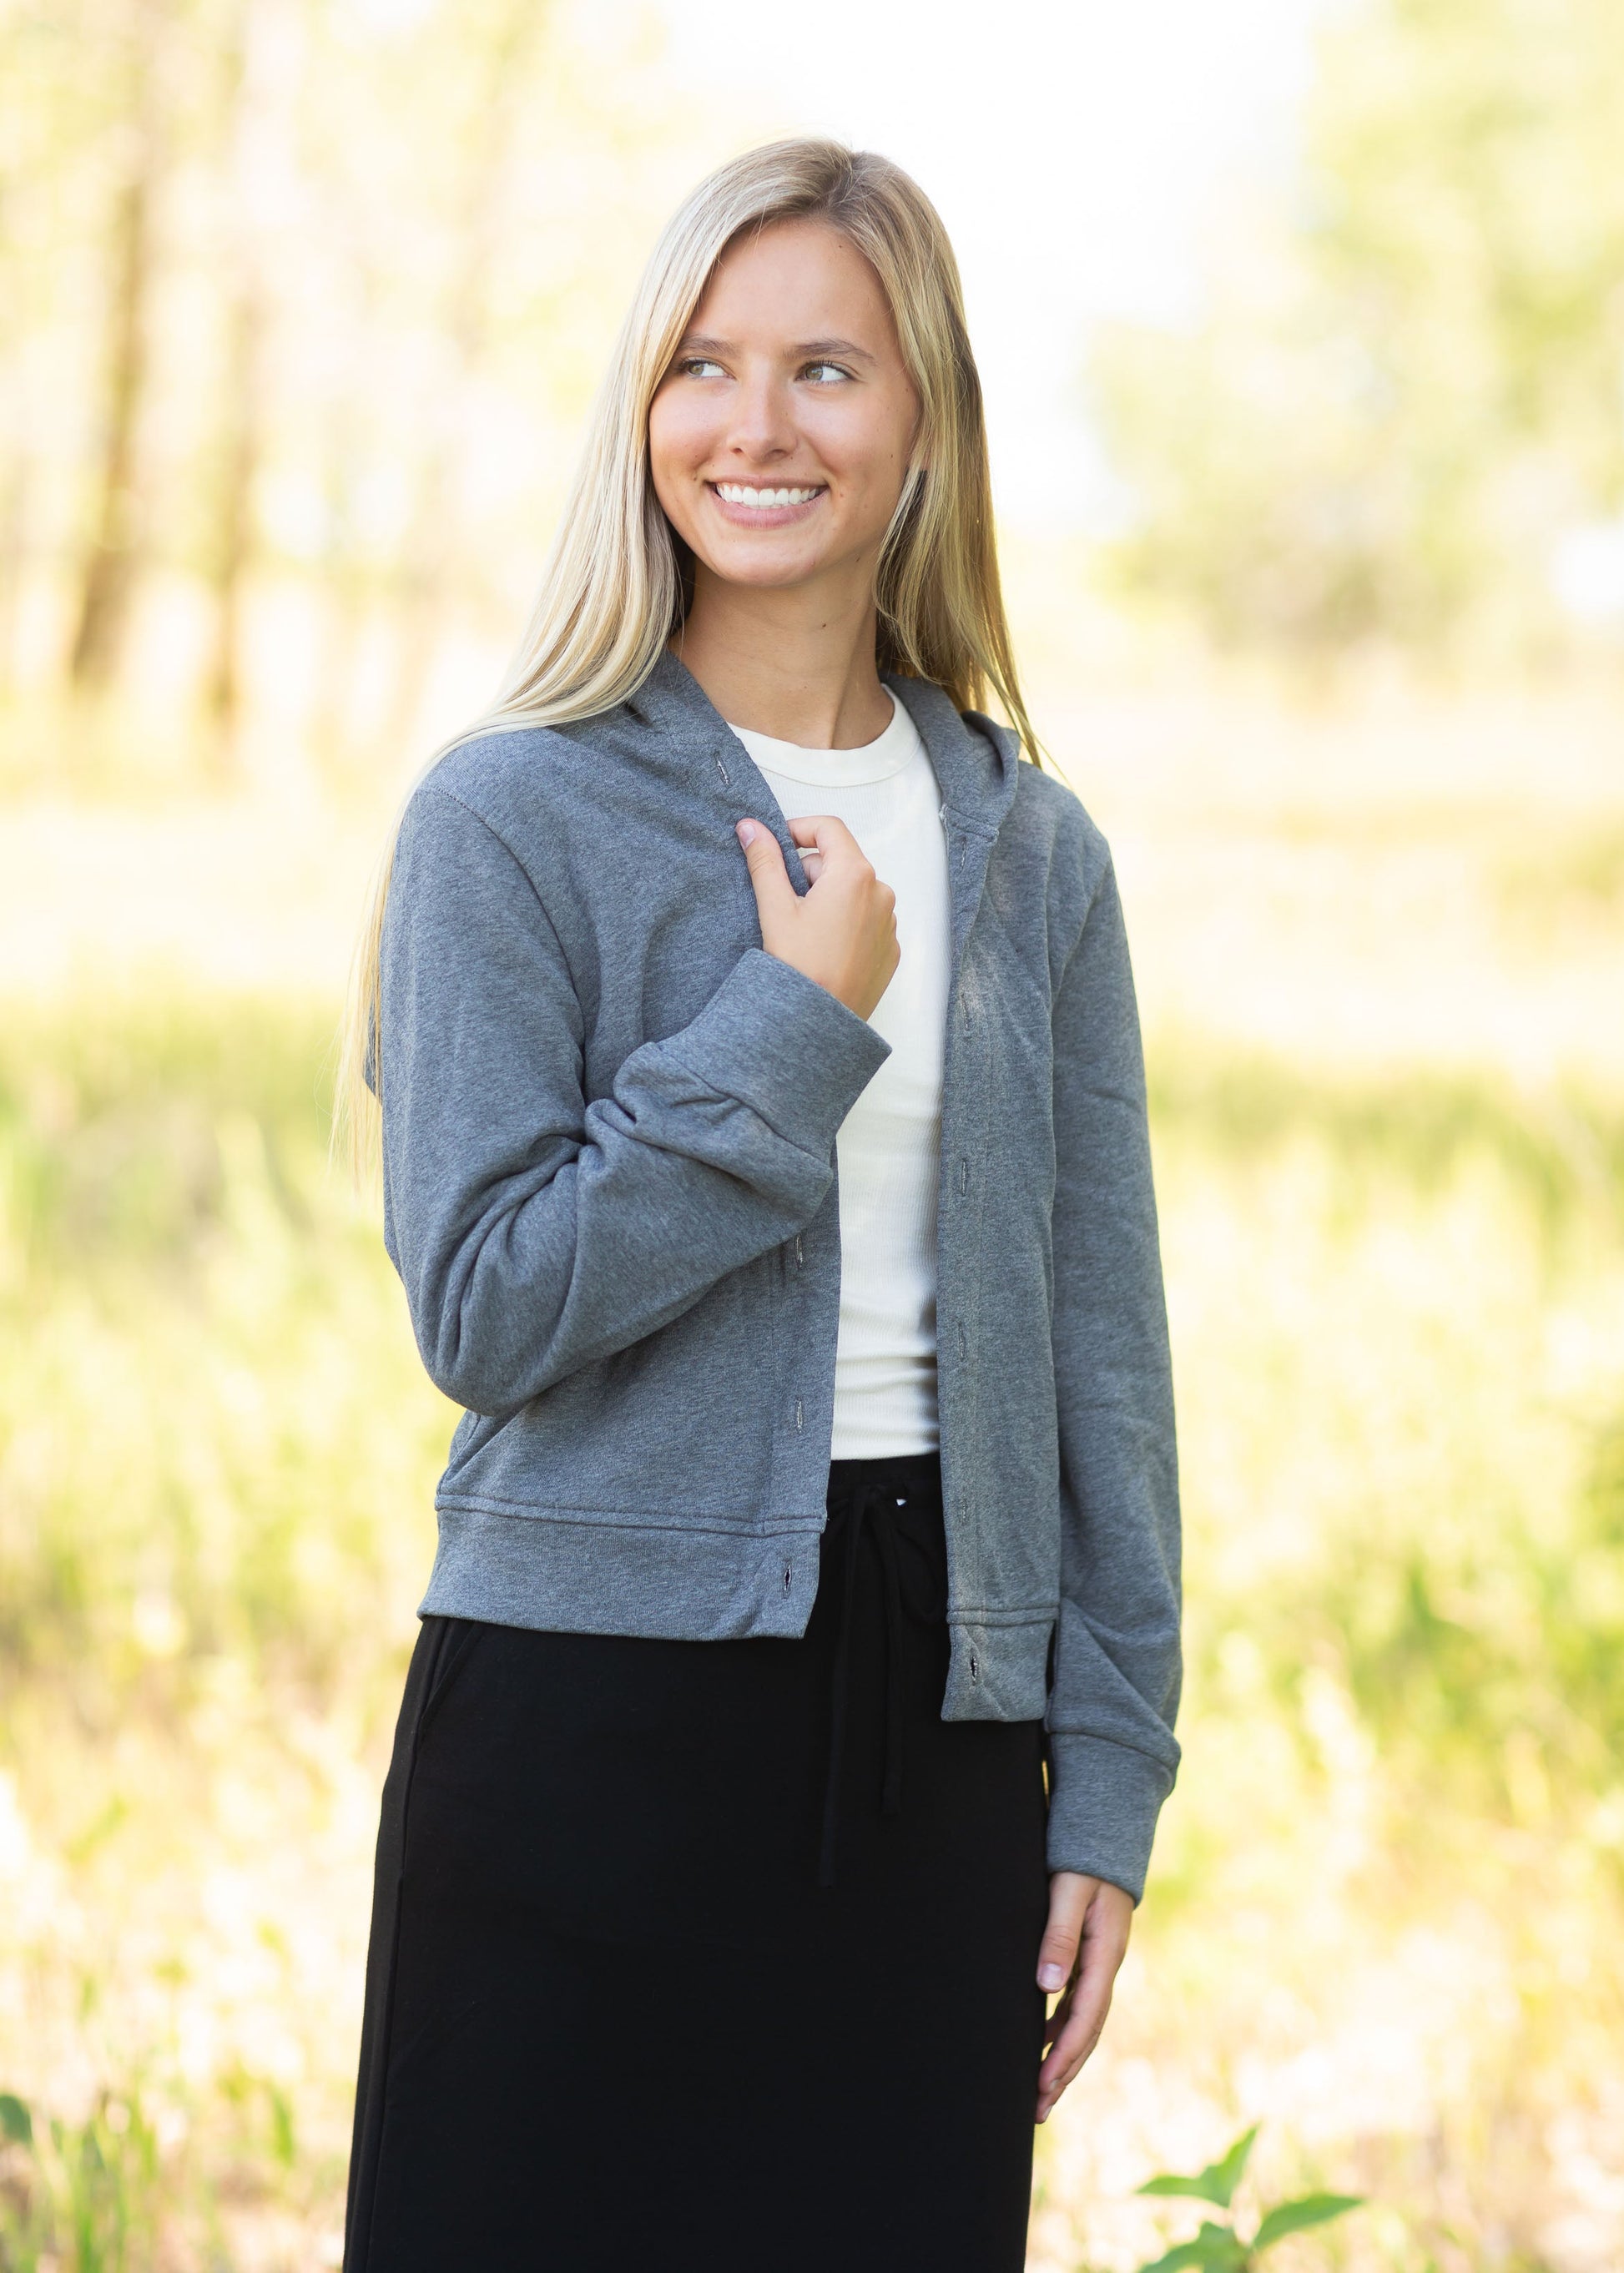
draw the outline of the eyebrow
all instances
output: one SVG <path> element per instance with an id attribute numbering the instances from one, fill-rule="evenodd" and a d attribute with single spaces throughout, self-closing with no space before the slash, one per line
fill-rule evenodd
<path id="1" fill-rule="evenodd" d="M 792 351 L 798 359 L 804 360 L 821 356 L 831 356 L 873 364 L 877 360 L 872 353 L 851 341 L 836 338 L 826 338 L 798 343 Z M 736 352 L 738 343 L 708 335 L 690 334 L 682 340 L 678 353 L 690 355 L 710 353 L 726 355 Z"/>

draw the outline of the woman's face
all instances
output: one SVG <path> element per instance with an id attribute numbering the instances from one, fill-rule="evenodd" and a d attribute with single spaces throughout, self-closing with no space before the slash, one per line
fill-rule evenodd
<path id="1" fill-rule="evenodd" d="M 808 220 L 777 223 L 737 243 L 720 261 L 650 409 L 650 441 L 654 488 L 668 519 L 703 566 L 726 583 L 783 588 L 823 578 L 873 580 L 880 544 L 900 495 L 918 418 L 918 401 L 904 367 L 892 319 L 875 272 L 848 240 L 825 221 Z"/>

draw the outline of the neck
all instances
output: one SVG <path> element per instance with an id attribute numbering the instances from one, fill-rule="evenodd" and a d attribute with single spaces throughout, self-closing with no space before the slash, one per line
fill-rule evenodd
<path id="1" fill-rule="evenodd" d="M 871 589 L 836 596 L 816 585 L 775 589 L 723 582 L 697 562 L 693 604 L 685 625 L 673 637 L 672 647 L 722 716 L 733 725 L 808 748 L 844 749 L 861 746 L 883 733 L 893 716 L 891 701 L 880 681 L 876 663 L 876 609 Z"/>

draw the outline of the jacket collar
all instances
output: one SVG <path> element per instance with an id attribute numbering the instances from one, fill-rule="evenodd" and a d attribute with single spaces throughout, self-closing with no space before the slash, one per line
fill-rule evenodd
<path id="1" fill-rule="evenodd" d="M 978 712 L 959 713 L 944 690 L 934 682 L 888 673 L 883 681 L 907 709 L 927 750 L 942 791 L 944 812 L 948 823 L 990 839 L 995 836 L 1013 799 L 1018 784 L 1019 743 L 1016 734 Z"/>
<path id="2" fill-rule="evenodd" d="M 978 712 L 959 713 L 946 692 L 930 681 L 886 673 L 883 681 L 907 709 L 927 750 L 941 791 L 944 818 L 950 826 L 991 842 L 1013 799 L 1018 782 L 1019 746 L 1015 733 Z M 693 675 L 668 649 L 662 649 L 650 672 L 625 706 L 657 731 L 699 744 L 709 754 L 735 747 L 733 733 Z"/>
<path id="3" fill-rule="evenodd" d="M 993 844 L 1016 793 L 1019 760 L 1017 737 L 979 713 L 959 714 L 946 693 L 931 682 L 889 674 L 884 680 L 908 710 L 927 751 L 940 789 L 948 856 L 950 897 L 950 964 L 955 999 L 967 938 L 981 902 Z M 798 853 L 766 782 L 688 670 L 664 648 L 650 674 L 623 707 L 660 736 L 683 765 L 703 764 L 706 776 L 714 770 L 736 799 L 743 780 L 752 777 L 766 802 L 754 804 L 757 816 L 772 827 L 798 891 L 807 888 Z"/>

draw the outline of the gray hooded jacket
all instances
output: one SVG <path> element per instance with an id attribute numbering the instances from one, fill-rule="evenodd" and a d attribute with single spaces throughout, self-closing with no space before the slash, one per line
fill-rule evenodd
<path id="1" fill-rule="evenodd" d="M 411 797 L 400 836 L 385 926 L 381 1035 L 387 1238 L 430 1376 L 464 1411 L 437 1496 L 440 1547 L 423 1610 L 524 1627 L 695 1639 L 801 1634 L 816 1595 L 830 1455 L 840 1267 L 834 1139 L 888 1046 L 829 993 L 764 950 L 734 822 L 749 815 L 772 827 L 799 889 L 806 882 L 782 815 L 760 772 L 688 671 L 667 654 L 628 702 L 580 724 L 474 739 L 442 758 Z M 894 679 L 937 774 L 950 851 L 952 980 L 946 1031 L 938 1231 L 937 1357 L 951 1647 L 945 1719 L 1047 1719 L 1050 1737 L 1049 1862 L 1141 1892 L 1155 1819 L 1179 1757 L 1171 1730 L 1179 1679 L 1177 1482 L 1169 1371 L 1137 1014 L 1109 851 L 1072 793 L 1018 757 L 1014 737 L 921 680 Z"/>

